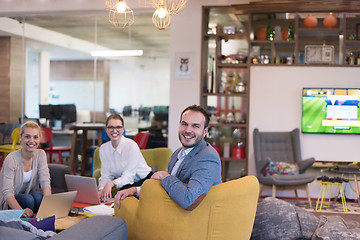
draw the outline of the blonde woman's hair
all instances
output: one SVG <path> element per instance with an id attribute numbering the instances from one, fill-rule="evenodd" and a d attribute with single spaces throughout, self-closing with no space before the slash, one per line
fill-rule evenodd
<path id="1" fill-rule="evenodd" d="M 22 136 L 24 132 L 24 128 L 29 128 L 38 129 L 39 131 L 40 136 L 41 134 L 40 127 L 36 122 L 30 121 L 28 121 L 24 123 L 21 129 L 20 136 Z"/>

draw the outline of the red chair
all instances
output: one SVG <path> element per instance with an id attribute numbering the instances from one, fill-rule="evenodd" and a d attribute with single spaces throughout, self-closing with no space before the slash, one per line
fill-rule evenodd
<path id="1" fill-rule="evenodd" d="M 41 136 L 41 141 L 39 141 L 43 144 L 47 144 L 49 145 L 44 148 L 42 148 L 48 155 L 49 153 L 49 163 L 52 163 L 52 154 L 58 154 L 59 164 L 63 164 L 62 159 L 62 153 L 65 152 L 71 152 L 71 147 L 69 146 L 53 146 L 52 140 L 53 138 L 53 134 L 51 129 L 49 128 L 41 128 L 42 135 Z M 73 164 L 73 172 L 75 176 L 76 174 L 75 167 Z"/>
<path id="2" fill-rule="evenodd" d="M 135 135 L 134 140 L 138 145 L 139 145 L 140 149 L 145 149 L 149 138 L 149 132 L 139 132 Z"/>

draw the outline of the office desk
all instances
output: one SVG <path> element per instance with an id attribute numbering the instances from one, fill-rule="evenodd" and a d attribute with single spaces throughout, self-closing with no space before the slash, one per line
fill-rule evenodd
<path id="1" fill-rule="evenodd" d="M 81 175 L 85 175 L 86 158 L 87 144 L 87 132 L 90 131 L 98 131 L 98 145 L 100 146 L 102 143 L 102 130 L 104 130 L 105 124 L 95 123 L 93 124 L 79 124 L 71 126 L 70 129 L 74 131 L 72 138 L 72 145 L 70 157 L 70 162 L 69 164 L 71 168 L 73 167 L 75 158 L 76 141 L 77 139 L 79 129 L 80 130 L 82 131 L 82 154 L 81 171 Z"/>

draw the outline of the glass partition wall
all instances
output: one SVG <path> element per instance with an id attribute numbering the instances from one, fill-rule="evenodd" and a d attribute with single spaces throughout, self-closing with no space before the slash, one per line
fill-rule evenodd
<path id="1" fill-rule="evenodd" d="M 169 105 L 169 29 L 161 32 L 153 26 L 151 20 L 151 13 L 142 13 L 138 15 L 134 24 L 128 28 L 114 28 L 107 20 L 106 11 L 87 14 L 44 16 L 31 16 L 7 18 L 9 21 L 18 22 L 26 33 L 24 37 L 20 35 L 14 38 L 24 39 L 24 51 L 23 56 L 26 60 L 24 66 L 25 72 L 23 97 L 24 107 L 21 119 L 25 116 L 29 118 L 39 118 L 39 104 L 76 104 L 77 110 L 91 112 L 91 121 L 102 122 L 108 113 L 115 111 L 121 113 L 125 106 L 131 105 L 134 110 L 146 107 Z M 144 51 L 144 55 L 140 57 L 131 57 L 109 58 L 93 57 L 89 54 L 94 50 L 131 50 L 140 49 Z M 36 27 L 40 29 L 41 36 L 32 36 L 30 32 Z"/>

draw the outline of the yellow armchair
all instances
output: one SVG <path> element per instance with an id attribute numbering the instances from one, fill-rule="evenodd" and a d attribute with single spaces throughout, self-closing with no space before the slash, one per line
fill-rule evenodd
<path id="1" fill-rule="evenodd" d="M 163 170 L 167 171 L 170 158 L 172 154 L 172 150 L 170 148 L 162 147 L 161 148 L 143 149 L 140 150 L 145 160 L 150 167 L 155 168 L 159 171 Z M 99 148 L 97 148 L 94 153 L 93 168 L 93 177 L 97 179 L 98 180 L 101 175 L 101 162 L 99 154 Z"/>
<path id="2" fill-rule="evenodd" d="M 160 184 L 160 181 L 151 179 L 145 181 L 142 186 L 139 200 L 134 197 L 129 197 L 121 201 L 121 207 L 119 210 L 115 205 L 115 216 L 123 218 L 127 224 L 129 240 L 153 240 L 211 239 L 227 240 L 236 239 L 249 239 L 251 234 L 255 217 L 259 191 L 259 184 L 256 176 L 247 176 L 242 178 L 226 182 L 212 187 L 207 195 L 197 208 L 192 211 L 185 210 L 172 200 Z"/>

